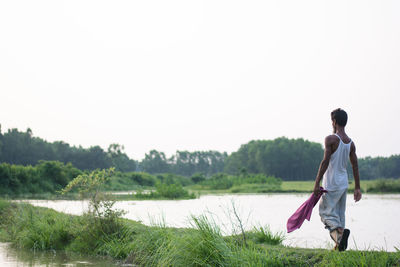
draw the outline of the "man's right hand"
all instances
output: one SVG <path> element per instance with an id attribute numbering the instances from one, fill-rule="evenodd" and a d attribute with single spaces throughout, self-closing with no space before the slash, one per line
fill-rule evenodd
<path id="1" fill-rule="evenodd" d="M 314 191 L 314 196 L 318 197 L 317 196 L 319 195 L 320 191 L 320 186 L 318 182 L 318 184 L 316 183 L 314 187 L 313 193 Z"/>
<path id="2" fill-rule="evenodd" d="M 362 195 L 362 194 L 360 189 L 355 189 L 354 192 L 354 198 L 355 202 L 357 202 L 361 199 Z"/>

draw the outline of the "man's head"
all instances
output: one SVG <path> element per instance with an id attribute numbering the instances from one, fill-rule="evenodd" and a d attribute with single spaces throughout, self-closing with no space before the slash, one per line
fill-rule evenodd
<path id="1" fill-rule="evenodd" d="M 336 131 L 336 127 L 339 126 L 344 127 L 346 126 L 348 117 L 346 112 L 342 109 L 339 108 L 334 110 L 331 113 L 332 124 L 334 128 L 335 133 Z"/>

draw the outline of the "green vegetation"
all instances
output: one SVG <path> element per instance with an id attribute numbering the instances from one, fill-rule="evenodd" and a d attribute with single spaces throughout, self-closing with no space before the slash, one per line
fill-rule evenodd
<path id="1" fill-rule="evenodd" d="M 373 158 L 371 157 L 367 157 L 359 159 L 359 167 L 360 177 L 367 180 L 385 178 L 383 179 L 392 178 L 400 178 L 400 155 L 393 155 L 389 157 L 377 157 Z"/>
<path id="2" fill-rule="evenodd" d="M 54 161 L 51 162 L 47 161 L 40 161 L 38 165 L 34 166 L 29 166 L 13 165 L 5 163 L 0 164 L 0 195 L 7 195 L 11 197 L 20 195 L 33 194 L 50 193 L 52 194 L 61 189 L 72 179 L 81 173 L 81 171 L 73 167 L 71 163 L 65 164 Z"/>
<path id="3" fill-rule="evenodd" d="M 278 178 L 261 174 L 248 174 L 243 168 L 238 176 L 221 173 L 208 177 L 200 173 L 195 174 L 189 178 L 171 173 L 154 175 L 142 172 L 125 172 L 114 171 L 101 187 L 100 191 L 136 191 L 136 194 L 122 195 L 116 195 L 115 198 L 119 200 L 148 199 L 188 199 L 200 194 L 211 193 L 291 193 L 308 193 L 312 191 L 314 181 L 283 181 Z M 35 166 L 10 165 L 6 163 L 0 164 L 0 195 L 7 198 L 40 199 L 76 199 L 78 196 L 75 190 L 61 196 L 56 193 L 77 176 L 90 174 L 87 170 L 83 172 L 69 164 L 65 164 L 55 161 L 41 161 Z M 361 187 L 363 192 L 372 193 L 400 193 L 400 179 L 382 179 L 380 180 L 361 180 Z M 354 183 L 350 182 L 349 188 L 350 192 L 354 190 Z"/>
<path id="4" fill-rule="evenodd" d="M 40 161 L 38 165 L 34 166 L 11 165 L 6 163 L 0 164 L 0 195 L 10 198 L 57 199 L 75 199 L 78 197 L 76 191 L 72 190 L 62 196 L 55 194 L 64 187 L 76 177 L 83 177 L 91 174 L 87 171 L 83 172 L 73 167 L 70 163 L 66 164 L 55 161 Z M 145 199 L 171 199 L 193 198 L 194 194 L 190 194 L 181 186 L 193 184 L 192 180 L 182 176 L 171 174 L 160 174 L 156 176 L 147 173 L 129 172 L 126 173 L 113 171 L 109 178 L 102 183 L 99 189 L 101 191 L 117 191 L 132 190 L 143 191 L 145 189 L 155 189 L 155 192 L 150 194 L 143 194 L 141 198 L 139 193 L 136 198 Z"/>
<path id="5" fill-rule="evenodd" d="M 400 179 L 380 179 L 376 180 L 366 180 L 361 181 L 361 188 L 362 192 L 367 193 L 400 193 Z M 314 185 L 314 181 L 284 181 L 282 184 L 282 190 L 285 192 L 300 192 L 307 193 L 311 192 Z M 349 192 L 354 192 L 354 183 L 350 180 L 349 188 Z"/>
<path id="6" fill-rule="evenodd" d="M 124 152 L 124 147 L 118 144 L 113 144 L 109 145 L 108 150 L 104 151 L 100 146 L 94 146 L 87 149 L 80 147 L 71 146 L 63 141 L 58 141 L 51 143 L 44 140 L 38 137 L 34 137 L 31 129 L 27 128 L 26 132 L 21 132 L 16 129 L 9 129 L 4 135 L 1 131 L 1 124 L 0 127 L 0 162 L 4 162 L 12 164 L 25 165 L 36 165 L 40 160 L 55 161 L 59 161 L 66 164 L 70 163 L 77 168 L 81 170 L 93 170 L 99 168 L 105 168 L 114 167 L 119 171 L 135 171 L 137 164 L 134 160 L 130 159 Z"/>
<path id="7" fill-rule="evenodd" d="M 157 181 L 160 181 L 160 179 L 153 175 L 147 173 L 141 172 L 129 172 L 125 173 L 119 172 L 115 172 L 111 178 L 103 185 L 103 189 L 107 191 L 115 191 L 134 190 L 154 187 Z"/>
<path id="8" fill-rule="evenodd" d="M 168 159 L 165 154 L 156 150 L 151 150 L 140 163 L 140 167 L 146 172 L 154 174 L 165 173 L 172 173 L 189 177 L 196 173 L 202 173 L 208 176 L 217 173 L 222 172 L 224 168 L 224 163 L 227 156 L 227 152 L 209 151 L 197 151 L 193 152 L 183 151 L 178 151 Z"/>
<path id="9" fill-rule="evenodd" d="M 163 152 L 152 150 L 140 161 L 135 161 L 127 156 L 122 145 L 116 144 L 111 144 L 106 151 L 98 146 L 86 148 L 71 146 L 63 141 L 59 141 L 50 143 L 38 137 L 34 137 L 30 128 L 25 132 L 21 132 L 16 129 L 10 129 L 2 134 L 0 124 L 0 163 L 4 163 L 24 165 L 36 165 L 41 160 L 61 162 L 65 164 L 70 163 L 75 167 L 81 170 L 90 170 L 114 167 L 116 171 L 125 172 L 141 171 L 155 175 L 166 173 L 188 177 L 210 177 L 218 173 L 224 172 L 233 175 L 239 175 L 244 172 L 280 177 L 286 181 L 291 180 L 296 181 L 313 180 L 323 155 L 323 149 L 320 143 L 312 142 L 302 139 L 290 139 L 282 137 L 271 140 L 254 140 L 242 145 L 239 150 L 229 155 L 225 152 L 211 151 L 178 151 L 168 158 Z M 359 158 L 359 172 L 362 180 L 369 180 L 383 178 L 400 178 L 400 155 L 393 155 L 389 157 Z M 349 163 L 348 167 L 350 178 L 353 174 Z M 0 174 L 0 184 L 2 178 Z"/>
<path id="10" fill-rule="evenodd" d="M 368 183 L 366 191 L 370 193 L 400 193 L 400 178 L 398 179 L 381 179 L 372 181 Z"/>
<path id="11" fill-rule="evenodd" d="M 269 192 L 276 190 L 279 190 L 282 182 L 282 180 L 278 178 L 271 176 L 267 176 L 260 174 L 248 175 L 250 174 L 243 174 L 239 176 L 223 174 L 217 174 L 208 179 L 203 180 L 199 184 L 205 189 L 216 189 L 214 190 L 223 189 L 228 189 L 233 188 L 240 189 L 240 185 L 259 184 L 264 184 L 270 189 Z"/>
<path id="12" fill-rule="evenodd" d="M 265 227 L 260 226 L 258 227 L 254 227 L 253 230 L 247 233 L 248 239 L 252 240 L 256 243 L 268 244 L 273 245 L 277 245 L 282 244 L 283 240 L 284 241 L 285 237 L 284 233 L 274 233 L 270 230 L 269 226 L 265 226 Z"/>
<path id="13" fill-rule="evenodd" d="M 262 174 L 251 174 L 243 173 L 240 175 L 230 175 L 221 173 L 213 176 L 208 179 L 200 179 L 200 183 L 187 187 L 192 191 L 200 193 L 259 193 L 280 192 L 282 191 L 281 187 L 282 181 L 281 179 L 271 176 L 266 176 Z M 197 176 L 194 178 L 199 179 L 199 177 Z"/>
<path id="14" fill-rule="evenodd" d="M 82 216 L 75 216 L 63 214 L 50 209 L 35 207 L 25 204 L 17 204 L 0 201 L 0 241 L 12 242 L 15 247 L 39 250 L 60 250 L 92 255 L 105 256 L 130 264 L 141 266 L 398 266 L 400 258 L 400 253 L 357 251 L 351 251 L 341 252 L 319 249 L 305 249 L 285 247 L 281 243 L 280 237 L 271 233 L 265 228 L 246 232 L 247 238 L 246 246 L 243 242 L 241 236 L 232 236 L 224 237 L 217 225 L 203 216 L 192 218 L 193 229 L 184 229 L 168 228 L 163 225 L 147 226 L 115 216 L 113 221 L 107 220 L 106 216 L 97 217 L 93 214 L 86 214 Z"/>
<path id="15" fill-rule="evenodd" d="M 246 183 L 234 185 L 228 188 L 222 187 L 214 189 L 210 186 L 206 186 L 201 183 L 186 187 L 197 194 L 209 194 L 240 193 L 311 193 L 314 186 L 314 181 L 282 181 L 278 183 Z M 400 179 L 379 179 L 377 180 L 371 180 L 361 181 L 361 190 L 365 193 L 400 193 Z M 348 192 L 354 192 L 354 183 L 350 180 Z"/>
<path id="16" fill-rule="evenodd" d="M 237 152 L 233 152 L 227 159 L 225 163 L 225 172 L 232 173 L 236 173 L 243 168 L 252 173 L 262 173 L 266 175 L 273 175 L 277 177 L 282 177 L 286 180 L 306 180 L 315 175 L 323 155 L 323 150 L 321 144 L 307 141 L 303 139 L 290 139 L 282 137 L 274 140 L 262 140 L 252 141 L 241 146 Z"/>
<path id="17" fill-rule="evenodd" d="M 118 200 L 139 200 L 156 199 L 160 200 L 165 199 L 193 199 L 197 197 L 194 193 L 190 193 L 180 184 L 174 184 L 176 183 L 169 184 L 161 183 L 157 183 L 154 190 L 147 191 L 139 190 L 134 193 L 119 195 L 114 195 L 113 197 Z"/>

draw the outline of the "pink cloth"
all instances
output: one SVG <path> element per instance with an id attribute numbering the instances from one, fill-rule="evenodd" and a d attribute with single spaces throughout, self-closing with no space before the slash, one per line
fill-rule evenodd
<path id="1" fill-rule="evenodd" d="M 317 197 L 313 194 L 304 202 L 288 220 L 287 223 L 287 229 L 288 233 L 300 228 L 306 218 L 309 222 L 311 217 L 312 211 L 315 205 L 316 205 L 323 193 L 328 192 L 322 187 L 320 187 L 320 192 Z"/>

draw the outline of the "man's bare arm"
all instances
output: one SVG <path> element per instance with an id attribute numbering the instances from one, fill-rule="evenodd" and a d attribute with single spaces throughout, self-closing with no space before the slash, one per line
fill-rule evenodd
<path id="1" fill-rule="evenodd" d="M 332 145 L 335 141 L 335 137 L 331 136 L 327 136 L 325 139 L 324 157 L 320 164 L 317 176 L 316 177 L 314 189 L 314 194 L 317 196 L 320 190 L 320 184 L 321 180 L 329 165 L 329 163 L 332 153 Z"/>
<path id="2" fill-rule="evenodd" d="M 354 195 L 354 199 L 356 202 L 360 200 L 362 195 L 361 196 L 360 184 L 360 180 L 358 166 L 358 161 L 356 153 L 356 148 L 354 142 L 352 142 L 350 152 L 350 161 L 352 166 L 354 179 L 355 184 Z"/>

